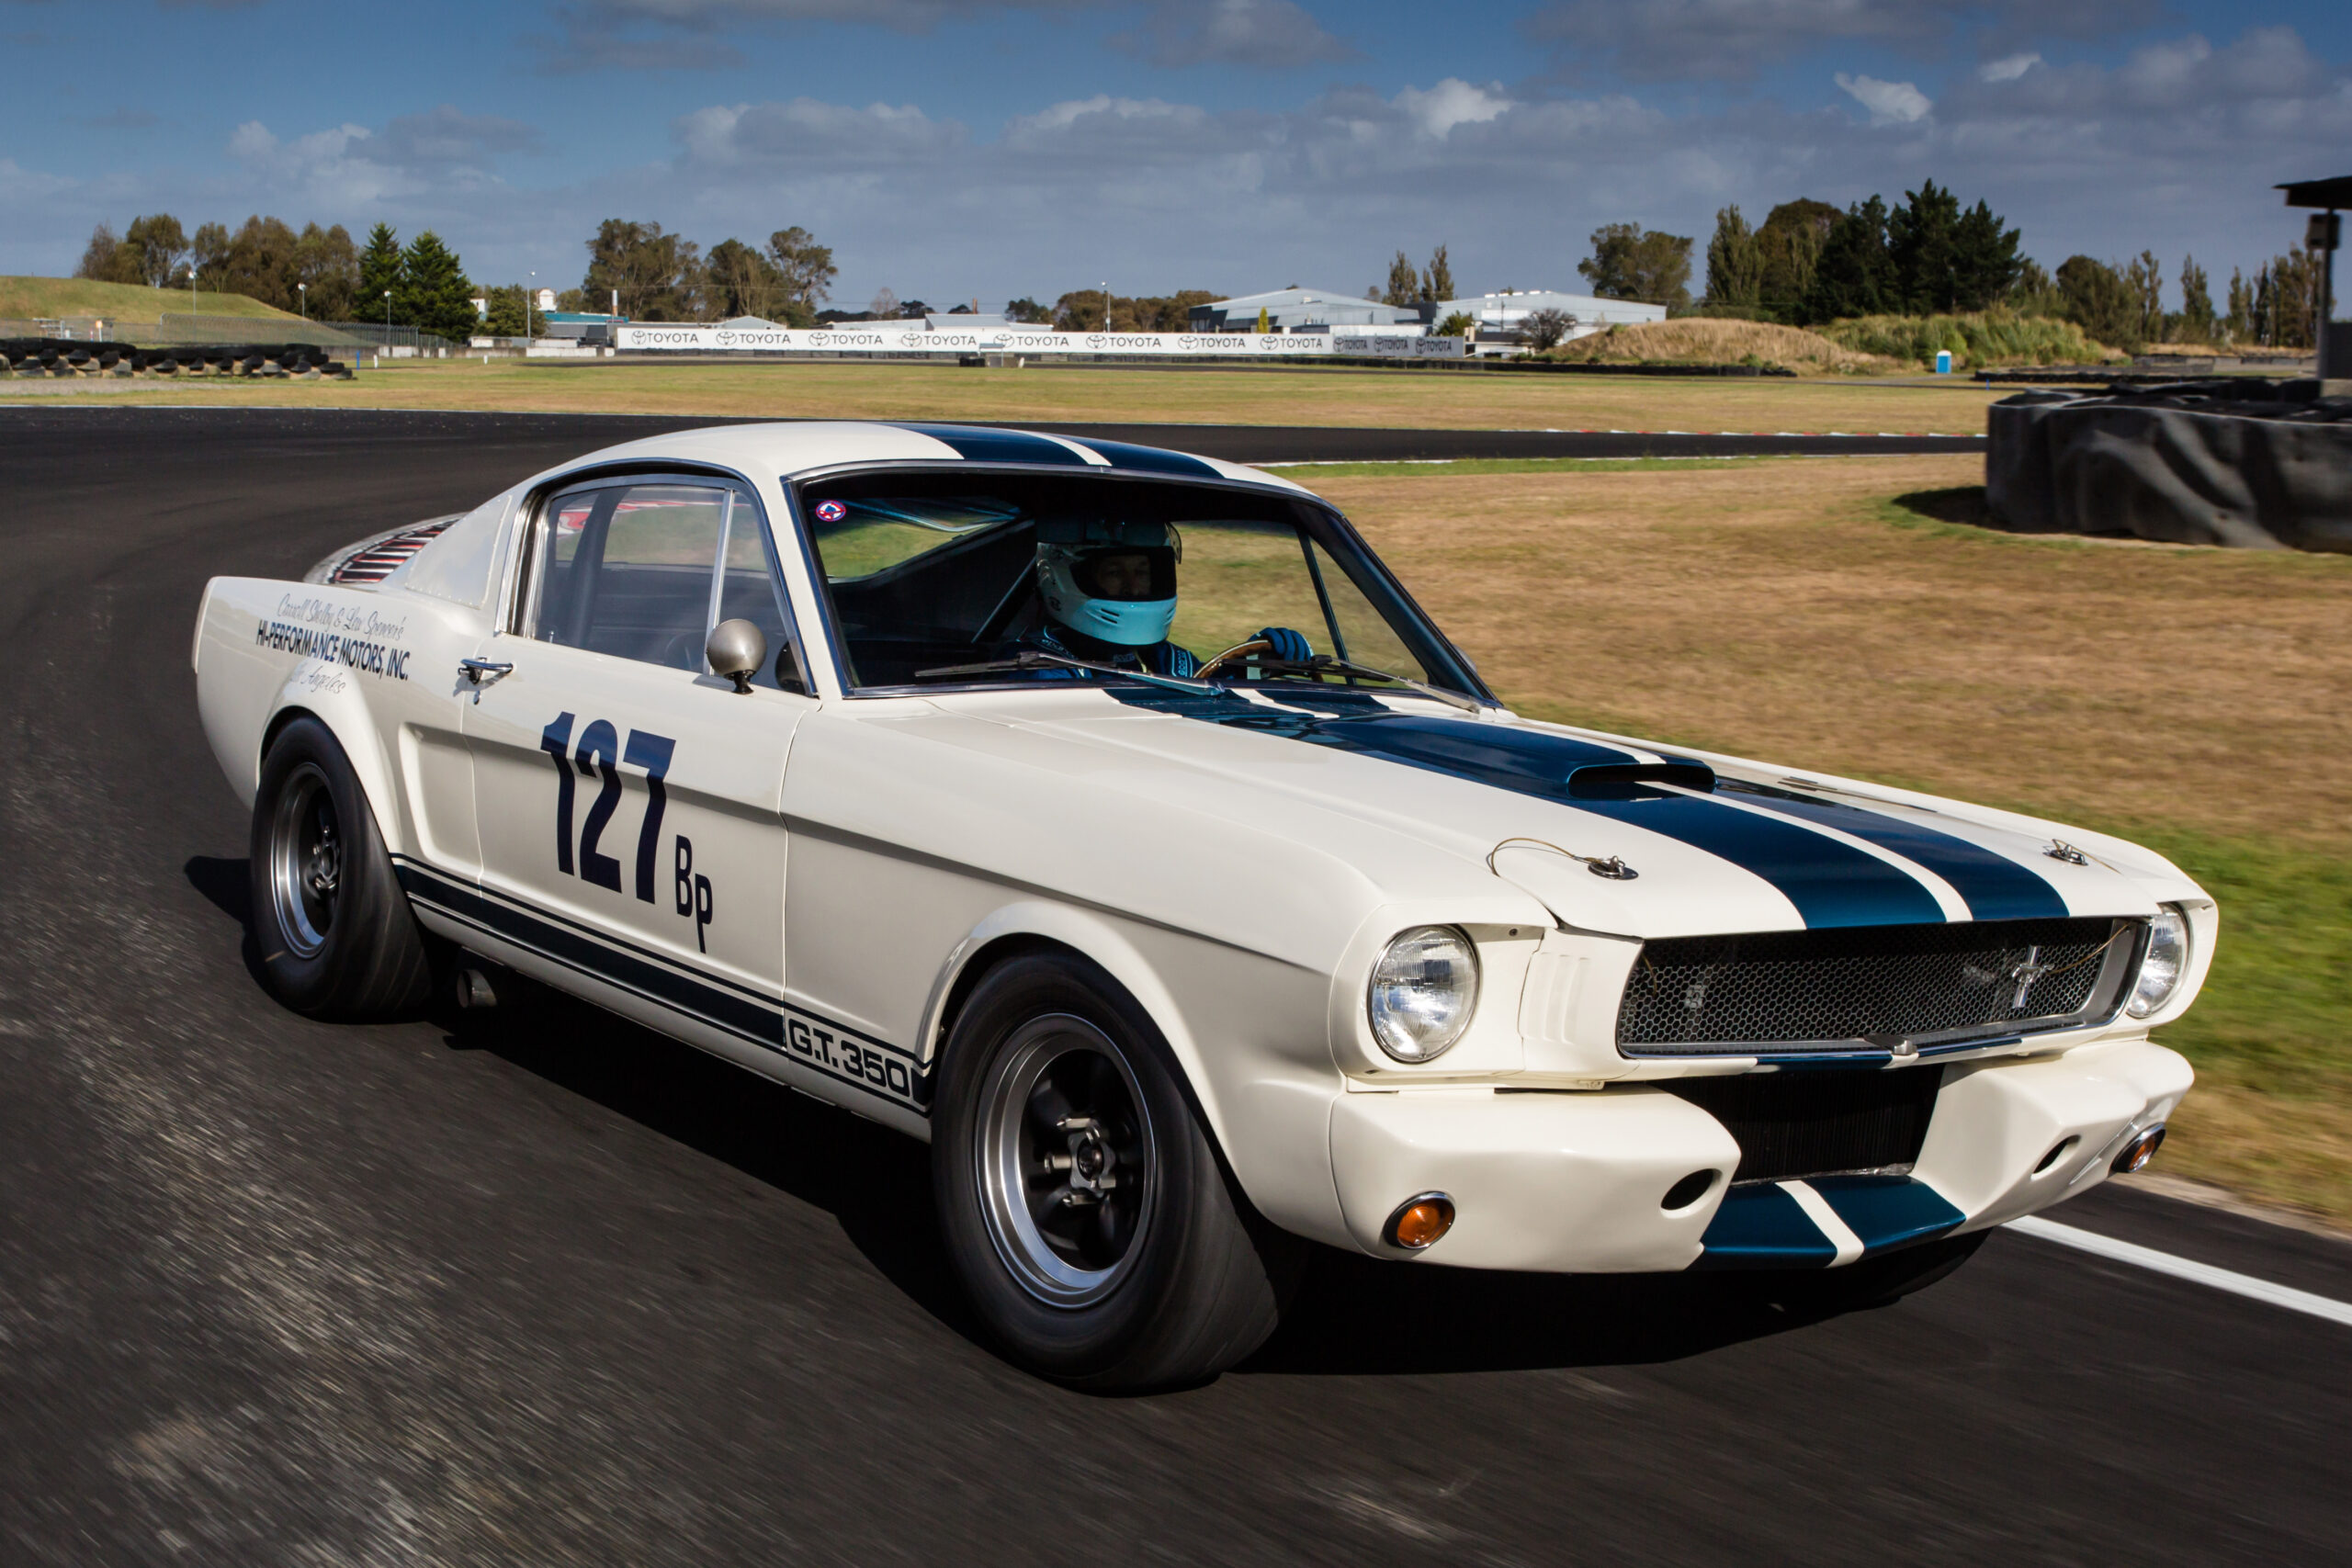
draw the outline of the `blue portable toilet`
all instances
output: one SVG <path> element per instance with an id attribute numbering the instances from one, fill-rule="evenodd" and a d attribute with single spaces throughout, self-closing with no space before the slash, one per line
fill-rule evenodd
<path id="1" fill-rule="evenodd" d="M 1948 350 L 1939 350 L 1937 354 L 1935 363 L 1935 373 L 1940 375 L 1950 375 L 1952 370 L 1952 353 Z"/>

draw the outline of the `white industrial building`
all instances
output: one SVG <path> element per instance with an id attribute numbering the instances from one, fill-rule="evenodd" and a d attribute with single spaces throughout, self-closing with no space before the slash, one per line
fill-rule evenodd
<path id="1" fill-rule="evenodd" d="M 1336 291 L 1295 287 L 1193 306 L 1189 312 L 1189 329 L 1195 333 L 1244 333 L 1256 331 L 1262 311 L 1270 331 L 1281 333 L 1328 333 L 1337 329 L 1419 330 L 1428 324 L 1427 305 L 1392 306 Z"/>

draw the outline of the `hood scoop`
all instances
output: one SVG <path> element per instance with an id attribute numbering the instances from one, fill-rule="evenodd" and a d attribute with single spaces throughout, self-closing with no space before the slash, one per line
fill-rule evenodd
<path id="1" fill-rule="evenodd" d="M 1584 800 L 1625 800 L 1654 797 L 1666 792 L 1656 786 L 1668 785 L 1702 794 L 1713 794 L 1716 778 L 1713 769 L 1693 761 L 1677 760 L 1652 762 L 1591 763 L 1572 768 L 1566 778 L 1569 798 Z"/>

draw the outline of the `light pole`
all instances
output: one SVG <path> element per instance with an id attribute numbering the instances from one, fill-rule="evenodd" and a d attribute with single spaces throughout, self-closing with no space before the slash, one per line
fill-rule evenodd
<path id="1" fill-rule="evenodd" d="M 307 321 L 307 283 L 298 283 L 298 307 L 302 319 Z"/>
<path id="2" fill-rule="evenodd" d="M 382 292 L 385 304 L 385 316 L 386 336 L 384 347 L 388 349 L 390 345 L 390 336 L 391 328 L 391 291 L 388 289 Z M 379 359 L 383 356 L 381 349 L 379 351 Z"/>
<path id="3" fill-rule="evenodd" d="M 532 329 L 532 311 L 535 304 L 536 286 L 536 270 L 528 273 L 530 282 L 526 294 L 526 351 L 533 335 Z"/>
<path id="4" fill-rule="evenodd" d="M 1111 297 L 1108 289 L 1107 279 L 1101 285 L 1104 301 L 1104 318 L 1102 330 L 1107 333 L 1111 329 Z"/>

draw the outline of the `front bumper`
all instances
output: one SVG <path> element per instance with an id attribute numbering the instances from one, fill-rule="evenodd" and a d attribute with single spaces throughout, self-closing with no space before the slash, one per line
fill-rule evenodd
<path id="1" fill-rule="evenodd" d="M 2082 1047 L 2057 1057 L 1888 1069 L 1945 1074 L 1925 1144 L 1910 1176 L 1727 1184 L 1740 1154 L 1732 1135 L 1706 1111 L 1659 1089 L 1635 1084 L 1596 1092 L 1513 1092 L 1453 1088 L 1340 1095 L 1334 1102 L 1330 1145 L 1334 1179 L 1348 1233 L 1367 1254 L 1407 1257 L 1381 1242 L 1382 1227 L 1399 1203 L 1425 1191 L 1450 1193 L 1459 1214 L 1452 1231 L 1419 1258 L 1461 1267 L 1566 1272 L 1668 1272 L 1693 1267 L 1831 1267 L 1940 1235 L 1981 1229 L 2053 1204 L 2098 1182 L 2127 1139 L 2167 1118 L 2193 1079 L 2188 1062 L 2171 1050 L 2140 1039 Z M 1717 1173 L 1702 1196 L 1676 1210 L 1663 1206 L 1669 1190 L 1702 1170 Z"/>

